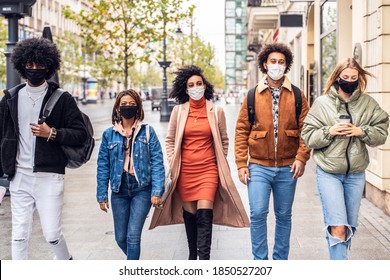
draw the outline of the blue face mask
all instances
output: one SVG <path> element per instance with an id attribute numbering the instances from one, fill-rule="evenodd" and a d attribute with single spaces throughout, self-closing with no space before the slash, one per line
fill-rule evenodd
<path id="1" fill-rule="evenodd" d="M 358 80 L 351 82 L 344 80 L 340 78 L 338 82 L 338 84 L 341 90 L 346 93 L 348 94 L 352 94 L 356 89 L 357 88 L 359 83 Z"/>

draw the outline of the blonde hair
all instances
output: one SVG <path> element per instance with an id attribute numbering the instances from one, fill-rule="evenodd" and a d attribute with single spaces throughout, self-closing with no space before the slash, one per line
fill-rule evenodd
<path id="1" fill-rule="evenodd" d="M 328 94 L 330 92 L 330 88 L 334 85 L 336 81 L 339 77 L 342 71 L 348 68 L 356 69 L 358 72 L 358 85 L 360 92 L 364 92 L 366 88 L 367 84 L 367 75 L 373 77 L 375 76 L 362 68 L 354 58 L 347 58 L 336 66 L 332 73 L 327 80 L 325 89 L 324 94 Z"/>

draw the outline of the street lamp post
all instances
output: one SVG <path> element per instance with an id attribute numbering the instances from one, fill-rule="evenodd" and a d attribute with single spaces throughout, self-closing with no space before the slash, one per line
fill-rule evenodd
<path id="1" fill-rule="evenodd" d="M 163 61 L 159 61 L 159 65 L 163 68 L 163 77 L 162 82 L 163 80 L 163 86 L 162 97 L 160 113 L 160 121 L 163 122 L 168 122 L 170 118 L 171 111 L 169 109 L 168 101 L 167 82 L 167 78 L 166 69 L 170 66 L 171 62 L 172 61 L 166 61 L 166 21 L 164 16 L 163 43 Z"/>
<path id="2" fill-rule="evenodd" d="M 6 51 L 4 53 L 6 57 L 6 70 L 7 84 L 7 88 L 11 88 L 15 86 L 20 83 L 20 78 L 16 71 L 12 66 L 10 59 L 12 51 L 18 41 L 18 20 L 26 16 L 31 16 L 32 10 L 32 6 L 35 4 L 36 0 L 26 0 L 14 1 L 6 0 L 8 1 L 0 0 L 0 14 L 8 19 L 8 42 L 6 43 L 7 47 Z"/>
<path id="3" fill-rule="evenodd" d="M 42 37 L 47 39 L 53 42 L 53 39 L 51 30 L 50 26 L 45 26 L 42 33 Z M 60 85 L 59 79 L 58 72 L 54 72 L 56 73 L 50 78 L 50 81 L 52 81 Z"/>
<path id="4" fill-rule="evenodd" d="M 17 16 L 13 16 L 8 18 L 8 42 L 6 43 L 7 47 L 5 54 L 6 58 L 6 70 L 7 84 L 7 88 L 11 88 L 19 84 L 20 82 L 20 78 L 16 71 L 13 67 L 11 63 L 11 53 L 15 46 L 18 41 L 18 23 L 19 17 Z"/>
<path id="5" fill-rule="evenodd" d="M 0 0 L 0 15 L 8 19 L 8 40 L 6 44 L 7 48 L 4 54 L 6 57 L 6 69 L 7 89 L 12 88 L 20 83 L 20 78 L 18 74 L 14 68 L 11 63 L 11 54 L 19 38 L 18 33 L 18 22 L 20 18 L 27 16 L 31 16 L 32 10 L 32 6 L 35 4 L 36 0 L 6 1 Z M 3 175 L 0 179 L 1 184 L 5 186 L 7 194 L 9 194 L 9 182 Z"/>
<path id="6" fill-rule="evenodd" d="M 83 89 L 82 104 L 85 105 L 87 104 L 87 97 L 86 84 L 88 77 L 87 79 L 86 70 L 86 53 L 83 53 L 83 78 L 82 76 Z"/>
<path id="7" fill-rule="evenodd" d="M 82 104 L 85 105 L 87 104 L 86 91 L 86 83 L 88 78 L 86 77 L 85 72 L 84 70 L 84 76 L 82 77 L 83 87 L 83 93 Z"/>

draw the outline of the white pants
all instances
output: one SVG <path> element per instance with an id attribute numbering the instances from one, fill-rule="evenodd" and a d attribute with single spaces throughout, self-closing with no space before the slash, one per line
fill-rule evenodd
<path id="1" fill-rule="evenodd" d="M 33 213 L 37 209 L 40 219 L 43 235 L 52 248 L 56 259 L 61 260 L 66 260 L 71 258 L 61 229 L 61 216 L 63 204 L 64 184 L 64 175 L 53 173 L 35 173 L 31 175 L 17 171 L 10 184 L 12 219 L 12 259 L 28 259 L 28 242 L 32 231 Z"/>

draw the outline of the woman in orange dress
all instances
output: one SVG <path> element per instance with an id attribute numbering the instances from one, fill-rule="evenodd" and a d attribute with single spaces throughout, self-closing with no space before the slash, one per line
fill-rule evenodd
<path id="1" fill-rule="evenodd" d="M 193 76 L 188 80 L 189 94 L 193 88 L 199 92 L 196 96 L 189 98 L 189 113 L 185 127 L 182 143 L 181 160 L 181 171 L 178 180 L 178 191 L 182 201 L 184 202 L 184 209 L 192 210 L 196 210 L 196 204 L 193 202 L 200 201 L 202 208 L 211 209 L 218 183 L 218 171 L 210 125 L 207 118 L 206 107 L 206 100 L 203 94 L 204 86 L 201 76 Z M 198 100 L 193 98 L 200 98 Z"/>
<path id="2" fill-rule="evenodd" d="M 168 132 L 166 139 L 166 151 L 171 170 L 172 188 L 162 209 L 155 209 L 150 228 L 163 225 L 180 223 L 184 222 L 188 241 L 189 253 L 189 259 L 195 260 L 199 256 L 200 261 L 210 259 L 210 249 L 212 237 L 212 223 L 237 227 L 249 227 L 249 221 L 236 188 L 230 174 L 229 166 L 226 159 L 228 148 L 228 138 L 226 130 L 226 121 L 223 109 L 213 104 L 213 87 L 203 75 L 203 71 L 198 67 L 192 65 L 178 69 L 173 83 L 173 87 L 170 97 L 175 99 L 180 104 L 173 109 L 170 120 Z"/>

